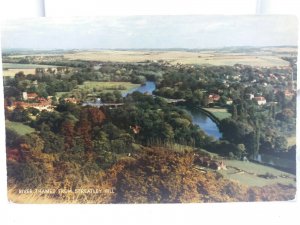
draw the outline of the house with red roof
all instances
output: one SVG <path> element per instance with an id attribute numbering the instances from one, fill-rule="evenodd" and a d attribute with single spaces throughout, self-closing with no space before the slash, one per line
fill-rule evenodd
<path id="1" fill-rule="evenodd" d="M 210 94 L 208 97 L 208 101 L 209 103 L 213 103 L 219 101 L 220 99 L 220 95 L 216 94 Z"/>
<path id="2" fill-rule="evenodd" d="M 261 96 L 256 97 L 252 98 L 257 102 L 258 105 L 265 105 L 266 103 L 266 101 L 265 97 Z"/>

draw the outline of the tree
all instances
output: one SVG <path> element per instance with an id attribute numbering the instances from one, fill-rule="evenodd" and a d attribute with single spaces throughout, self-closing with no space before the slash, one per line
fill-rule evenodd
<path id="1" fill-rule="evenodd" d="M 4 86 L 4 96 L 7 100 L 7 98 L 13 98 L 14 96 L 14 99 L 21 99 L 22 93 L 22 91 L 18 89 L 18 88 L 14 86 L 10 86 L 8 87 Z"/>
<path id="2" fill-rule="evenodd" d="M 27 79 L 26 78 L 26 77 L 23 71 L 21 71 L 15 74 L 15 80 L 18 82 L 19 81 Z"/>
<path id="3" fill-rule="evenodd" d="M 281 111 L 283 112 L 281 112 L 276 115 L 276 119 L 286 122 L 288 122 L 292 121 L 293 118 L 295 118 L 295 114 L 293 110 L 289 108 L 286 108 Z"/>
<path id="4" fill-rule="evenodd" d="M 75 126 L 75 122 L 69 119 L 67 119 L 67 120 L 63 122 L 61 128 L 61 132 L 64 137 L 64 146 L 65 150 L 69 150 L 72 149 L 75 143 L 74 144 Z"/>
<path id="5" fill-rule="evenodd" d="M 114 90 L 113 93 L 116 98 L 116 101 L 119 102 L 122 100 L 122 93 L 120 91 L 116 90 Z"/>
<path id="6" fill-rule="evenodd" d="M 196 104 L 200 104 L 202 102 L 203 98 L 203 92 L 199 89 L 198 89 L 194 91 L 193 94 L 194 98 L 193 99 L 195 100 Z"/>
<path id="7" fill-rule="evenodd" d="M 255 141 L 254 139 L 255 143 L 254 152 L 254 156 L 257 156 L 259 154 L 260 146 L 260 138 L 261 134 L 260 130 L 261 130 L 259 126 L 256 128 L 255 137 Z"/>
<path id="8" fill-rule="evenodd" d="M 111 151 L 115 153 L 123 153 L 127 152 L 126 145 L 123 140 L 119 139 L 115 139 L 117 140 L 112 140 L 111 143 Z"/>
<path id="9" fill-rule="evenodd" d="M 237 150 L 238 150 L 236 154 L 238 157 L 238 158 L 242 158 L 245 154 L 246 156 L 246 149 L 244 144 L 238 144 L 237 146 Z"/>
<path id="10" fill-rule="evenodd" d="M 80 118 L 77 124 L 76 131 L 77 136 L 81 138 L 83 141 L 85 146 L 85 150 L 87 151 L 91 151 L 93 147 L 92 138 L 92 132 L 91 134 L 92 129 L 92 125 L 88 118 L 88 114 L 85 113 L 85 111 L 82 111 L 80 117 Z"/>
<path id="11" fill-rule="evenodd" d="M 28 112 L 22 107 L 18 105 L 17 106 L 14 110 L 11 115 L 11 119 L 12 121 L 21 122 L 26 122 L 30 120 L 30 118 Z"/>
<path id="12" fill-rule="evenodd" d="M 20 136 L 17 132 L 7 127 L 6 126 L 5 132 L 6 130 L 6 146 L 9 147 L 17 147 L 17 146 L 19 142 L 18 139 L 19 141 Z"/>
<path id="13" fill-rule="evenodd" d="M 110 140 L 108 138 L 108 133 L 107 135 L 104 131 L 100 130 L 99 132 L 95 132 L 94 130 L 95 136 L 93 141 L 94 151 L 99 152 L 104 152 L 111 151 L 110 142 Z"/>
<path id="14" fill-rule="evenodd" d="M 29 133 L 31 134 L 27 134 L 21 138 L 20 143 L 22 144 L 26 144 L 28 146 L 28 150 L 35 152 L 41 152 L 44 148 L 44 143 L 45 143 L 43 139 L 36 133 Z"/>
<path id="15" fill-rule="evenodd" d="M 13 179 L 14 183 L 18 185 L 19 187 L 28 188 L 36 188 L 41 185 L 44 185 L 49 177 L 46 171 L 45 165 L 41 162 L 32 162 L 32 160 L 28 160 L 28 161 L 16 164 L 14 163 L 8 162 L 7 165 L 7 175 L 9 179 Z"/>
<path id="16" fill-rule="evenodd" d="M 268 114 L 270 118 L 275 119 L 276 111 L 276 105 L 275 104 L 271 104 L 269 110 L 269 114 Z"/>
<path id="17" fill-rule="evenodd" d="M 89 115 L 88 117 L 89 119 L 92 124 L 92 126 L 96 126 L 102 124 L 103 122 L 106 118 L 106 117 L 102 110 L 99 109 L 94 107 L 89 107 L 87 110 L 83 110 L 83 113 L 87 113 Z"/>
<path id="18" fill-rule="evenodd" d="M 282 136 L 279 136 L 275 138 L 274 143 L 274 148 L 276 152 L 283 152 L 287 151 L 287 146 L 288 144 L 286 138 Z"/>
<path id="19" fill-rule="evenodd" d="M 254 131 L 253 127 L 246 122 L 236 121 L 230 118 L 226 118 L 226 119 L 221 120 L 220 125 L 220 130 L 223 134 L 223 138 L 228 140 L 233 143 L 240 144 L 238 143 L 243 143 L 247 141 L 248 135 Z"/>
<path id="20" fill-rule="evenodd" d="M 37 118 L 35 122 L 36 127 L 40 127 L 44 124 L 48 125 L 49 129 L 55 133 L 59 133 L 61 129 L 61 125 L 64 120 L 63 115 L 60 113 L 56 111 L 52 112 L 44 111 L 42 111 Z"/>
<path id="21" fill-rule="evenodd" d="M 237 108 L 236 104 L 233 105 L 233 109 L 232 118 L 235 120 L 237 120 L 238 117 L 237 112 Z"/>
<path id="22" fill-rule="evenodd" d="M 29 108 L 27 108 L 27 112 L 32 114 L 33 116 L 37 116 L 38 115 L 40 111 L 38 109 L 31 107 Z"/>
<path id="23" fill-rule="evenodd" d="M 45 127 L 43 127 L 40 134 L 44 141 L 44 150 L 42 150 L 46 153 L 52 153 L 61 152 L 64 148 L 64 138 L 59 135 L 57 135 L 51 131 L 50 130 L 50 129 L 46 127 L 47 125 L 44 125 Z"/>
<path id="24" fill-rule="evenodd" d="M 123 132 L 118 127 L 113 124 L 114 123 L 109 122 L 109 123 L 103 125 L 103 130 L 108 136 L 110 140 L 116 139 L 120 137 L 120 136 Z"/>
<path id="25" fill-rule="evenodd" d="M 285 95 L 283 91 L 279 91 L 278 93 L 277 91 L 276 98 L 279 103 L 279 105 L 281 108 L 285 108 L 286 104 L 286 99 Z"/>
<path id="26" fill-rule="evenodd" d="M 171 125 L 165 122 L 163 124 L 162 122 L 160 129 L 161 129 L 161 133 L 160 134 L 162 135 L 159 135 L 160 137 L 166 140 L 170 140 L 174 139 L 174 133 L 173 129 Z"/>
<path id="27" fill-rule="evenodd" d="M 61 99 L 60 99 L 59 103 L 56 108 L 57 111 L 60 112 L 65 112 L 71 114 L 77 118 L 81 117 L 80 116 L 81 111 L 81 107 L 79 105 L 71 103 L 72 102 L 67 102 Z"/>

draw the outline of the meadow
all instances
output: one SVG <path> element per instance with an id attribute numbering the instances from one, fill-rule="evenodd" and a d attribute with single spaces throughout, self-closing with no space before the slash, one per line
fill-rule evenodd
<path id="1" fill-rule="evenodd" d="M 114 90 L 127 91 L 131 89 L 136 88 L 140 86 L 139 84 L 135 84 L 128 82 L 103 82 L 91 81 L 87 81 L 82 85 L 78 85 L 78 88 L 82 89 L 86 89 L 90 90 L 95 89 L 98 91 L 109 91 Z"/>
<path id="2" fill-rule="evenodd" d="M 104 93 L 107 92 L 111 92 L 115 90 L 117 90 L 121 92 L 122 94 L 128 92 L 128 91 L 138 87 L 141 85 L 139 84 L 135 84 L 128 82 L 107 82 L 89 81 L 85 81 L 82 85 L 78 85 L 77 88 L 74 89 L 70 92 L 57 92 L 56 95 L 57 97 L 61 97 L 64 95 L 72 95 L 72 92 L 75 91 L 85 91 L 91 93 L 95 93 L 100 92 Z"/>
<path id="3" fill-rule="evenodd" d="M 12 63 L 3 63 L 3 68 L 6 69 L 28 69 L 45 68 L 51 68 L 56 67 L 58 66 L 48 65 L 32 64 L 28 64 Z"/>
<path id="4" fill-rule="evenodd" d="M 261 187 L 266 185 L 270 185 L 278 183 L 288 185 L 294 185 L 296 184 L 295 180 L 296 176 L 292 174 L 284 172 L 274 168 L 260 164 L 247 161 L 235 160 L 223 160 L 228 170 L 221 170 L 220 173 L 226 178 L 248 186 L 256 186 Z M 267 176 L 267 178 L 262 176 Z"/>
<path id="5" fill-rule="evenodd" d="M 3 75 L 6 76 L 13 76 L 17 73 L 21 71 L 24 72 L 25 75 L 31 74 L 35 74 L 35 69 L 38 68 L 56 68 L 57 66 L 46 65 L 32 64 L 27 64 L 9 63 L 4 63 L 2 64 L 3 70 Z"/>
<path id="6" fill-rule="evenodd" d="M 231 114 L 226 110 L 228 109 L 222 108 L 202 108 L 205 109 L 207 111 L 209 111 L 211 113 L 220 120 L 231 117 Z"/>

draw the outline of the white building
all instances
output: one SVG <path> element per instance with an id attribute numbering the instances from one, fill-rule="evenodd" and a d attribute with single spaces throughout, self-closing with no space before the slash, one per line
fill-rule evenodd
<path id="1" fill-rule="evenodd" d="M 259 105 L 265 105 L 266 103 L 266 99 L 262 96 L 258 96 L 260 97 L 254 97 L 254 99 L 257 103 Z"/>

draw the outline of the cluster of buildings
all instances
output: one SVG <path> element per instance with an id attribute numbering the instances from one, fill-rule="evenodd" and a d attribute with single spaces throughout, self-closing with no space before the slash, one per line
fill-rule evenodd
<path id="1" fill-rule="evenodd" d="M 254 94 L 249 94 L 248 96 L 249 100 L 253 100 L 259 105 L 265 105 L 267 102 L 265 98 L 266 97 L 260 96 L 255 97 Z M 210 104 L 218 102 L 220 99 L 220 95 L 216 94 L 210 94 L 208 97 L 208 103 Z M 232 105 L 233 101 L 231 98 L 227 98 L 226 101 L 226 105 Z"/>
<path id="2" fill-rule="evenodd" d="M 214 103 L 219 102 L 220 98 L 221 98 L 219 94 L 211 94 L 209 95 L 208 96 L 208 103 L 210 104 Z M 231 98 L 227 98 L 225 102 L 226 105 L 232 105 L 233 101 Z"/>
<path id="3" fill-rule="evenodd" d="M 267 102 L 265 98 L 266 97 L 260 96 L 256 96 L 255 98 L 254 94 L 249 94 L 246 96 L 250 99 L 248 100 L 253 100 L 259 105 L 265 105 Z"/>
<path id="4" fill-rule="evenodd" d="M 64 101 L 67 102 L 75 104 L 77 104 L 81 101 L 79 99 L 72 97 L 68 98 L 64 98 Z"/>
<path id="5" fill-rule="evenodd" d="M 34 108 L 40 111 L 46 110 L 47 111 L 53 111 L 55 107 L 52 103 L 52 96 L 48 96 L 48 98 L 39 97 L 36 93 L 31 93 L 23 92 L 22 95 L 23 101 L 15 101 L 10 105 L 6 105 L 6 108 L 11 111 L 12 111 L 17 107 L 21 107 L 25 109 L 32 108 Z M 76 98 L 72 97 L 68 98 L 64 98 L 64 101 L 76 104 L 80 103 L 80 100 Z"/>
<path id="6" fill-rule="evenodd" d="M 54 110 L 54 106 L 52 104 L 52 97 L 50 96 L 46 99 L 47 98 L 37 97 L 39 96 L 35 93 L 31 93 L 23 92 L 22 97 L 23 95 L 23 101 L 15 101 L 10 105 L 5 107 L 7 108 L 7 109 L 12 111 L 13 110 L 17 107 L 21 107 L 25 109 L 30 108 L 34 108 L 40 111 L 46 110 L 47 111 L 52 111 Z"/>

